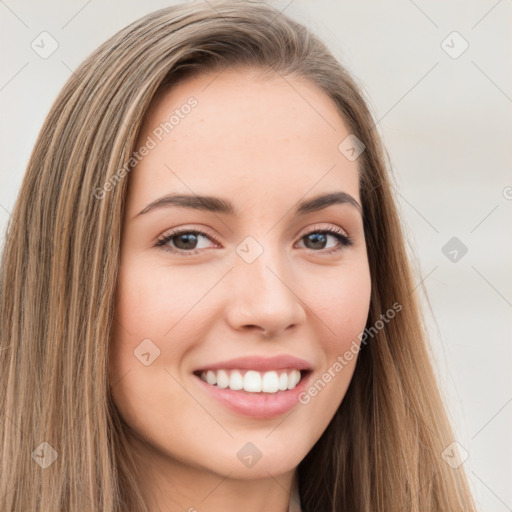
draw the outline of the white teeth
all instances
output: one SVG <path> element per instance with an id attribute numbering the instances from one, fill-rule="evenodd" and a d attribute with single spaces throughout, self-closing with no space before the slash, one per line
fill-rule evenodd
<path id="1" fill-rule="evenodd" d="M 228 375 L 226 371 L 220 369 L 217 373 L 217 386 L 221 388 L 227 388 L 229 385 L 230 380 Z"/>
<path id="2" fill-rule="evenodd" d="M 279 386 L 278 384 L 279 390 L 287 390 L 288 388 L 288 377 L 287 373 L 283 372 L 279 377 Z"/>
<path id="3" fill-rule="evenodd" d="M 237 370 L 235 370 L 231 372 L 229 383 L 229 387 L 231 390 L 235 390 L 235 391 L 243 389 L 244 385 L 244 379 L 240 372 Z"/>
<path id="4" fill-rule="evenodd" d="M 244 390 L 250 392 L 262 392 L 261 385 L 262 381 L 260 373 L 251 370 L 247 371 L 244 377 Z"/>
<path id="5" fill-rule="evenodd" d="M 206 375 L 206 380 L 208 383 L 213 385 L 217 383 L 216 375 L 215 372 L 211 371 L 208 371 Z"/>
<path id="6" fill-rule="evenodd" d="M 276 393 L 279 389 L 279 379 L 276 371 L 271 371 L 265 373 L 262 380 L 262 391 L 269 393 Z"/>
<path id="7" fill-rule="evenodd" d="M 212 385 L 224 389 L 228 388 L 235 391 L 242 390 L 249 392 L 257 393 L 261 392 L 268 393 L 275 393 L 282 391 L 294 389 L 301 380 L 301 373 L 298 369 L 276 371 L 260 372 L 253 370 L 247 370 L 244 375 L 244 370 L 225 370 L 222 369 L 214 371 L 210 370 L 201 373 L 201 379 Z"/>
<path id="8" fill-rule="evenodd" d="M 296 386 L 299 382 L 301 377 L 300 371 L 293 369 L 289 375 L 288 380 L 288 389 L 292 389 L 296 387 Z"/>

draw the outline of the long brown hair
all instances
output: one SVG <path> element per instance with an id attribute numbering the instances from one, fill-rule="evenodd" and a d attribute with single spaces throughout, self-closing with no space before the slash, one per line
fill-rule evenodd
<path id="1" fill-rule="evenodd" d="M 387 160 L 375 124 L 356 83 L 322 43 L 303 26 L 262 2 L 211 1 L 207 3 L 190 3 L 164 8 L 137 20 L 102 44 L 72 75 L 56 99 L 37 139 L 6 235 L 1 271 L 0 352 L 1 421 L 0 508 L 4 511 L 86 511 L 96 507 L 104 511 L 146 511 L 133 460 L 125 449 L 124 425 L 111 398 L 108 376 L 108 342 L 112 326 L 121 231 L 130 159 L 144 115 L 156 92 L 196 73 L 248 66 L 267 72 L 306 78 L 333 99 L 350 130 L 366 147 L 359 158 L 360 190 L 372 286 L 368 328 L 395 302 L 403 306 L 400 312 L 361 349 L 351 383 L 339 409 L 324 433 L 299 466 L 300 495 L 304 512 L 322 511 L 381 512 L 476 511 L 462 465 L 453 470 L 441 455 L 454 438 L 436 381 L 391 183 Z"/>

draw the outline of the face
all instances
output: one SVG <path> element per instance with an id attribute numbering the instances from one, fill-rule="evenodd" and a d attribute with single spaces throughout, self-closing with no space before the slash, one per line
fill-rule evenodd
<path id="1" fill-rule="evenodd" d="M 137 144 L 140 161 L 130 173 L 118 279 L 115 328 L 110 348 L 110 375 L 113 398 L 123 419 L 137 435 L 136 449 L 164 466 L 249 480 L 293 471 L 323 433 L 344 397 L 354 371 L 357 355 L 341 364 L 340 357 L 358 343 L 369 312 L 371 285 L 359 197 L 358 162 L 347 159 L 337 148 L 350 132 L 330 98 L 309 82 L 295 78 L 262 78 L 253 70 L 235 70 L 193 77 L 155 98 L 148 111 Z M 311 202 L 316 197 L 339 193 L 335 201 Z M 216 199 L 200 200 L 198 195 Z"/>

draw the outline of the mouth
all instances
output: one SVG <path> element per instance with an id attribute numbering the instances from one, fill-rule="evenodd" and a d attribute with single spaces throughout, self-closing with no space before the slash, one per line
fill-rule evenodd
<path id="1" fill-rule="evenodd" d="M 313 372 L 312 368 L 306 361 L 288 357 L 281 358 L 277 357 L 271 359 L 249 358 L 241 358 L 201 368 L 193 372 L 194 379 L 207 400 L 219 404 L 229 412 L 259 420 L 275 418 L 290 411 L 300 403 L 299 398 L 306 388 Z"/>
<path id="2" fill-rule="evenodd" d="M 260 371 L 253 369 L 227 369 L 206 370 L 198 370 L 193 373 L 204 382 L 216 388 L 248 393 L 273 394 L 287 391 L 295 389 L 299 384 L 310 372 L 309 370 L 293 368 L 265 371 Z"/>

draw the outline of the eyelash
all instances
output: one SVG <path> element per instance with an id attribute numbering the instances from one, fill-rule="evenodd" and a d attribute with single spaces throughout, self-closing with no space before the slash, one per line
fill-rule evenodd
<path id="1" fill-rule="evenodd" d="M 202 235 L 216 243 L 220 243 L 213 236 L 200 230 L 190 229 L 176 229 L 160 237 L 156 242 L 155 247 L 161 247 L 162 249 L 181 256 L 193 256 L 200 252 L 196 250 L 192 251 L 177 250 L 165 245 L 175 237 L 182 234 L 189 234 Z M 332 254 L 342 250 L 353 245 L 353 240 L 337 228 L 315 229 L 303 235 L 300 240 L 312 234 L 325 234 L 334 236 L 340 243 L 340 246 L 326 250 L 320 250 L 316 251 L 310 248 L 311 251 L 327 254 Z"/>

